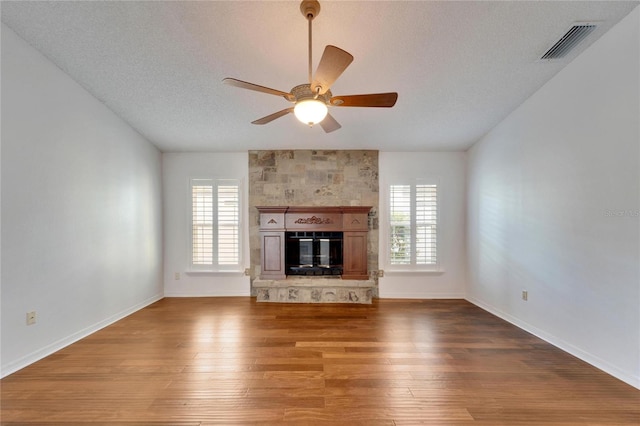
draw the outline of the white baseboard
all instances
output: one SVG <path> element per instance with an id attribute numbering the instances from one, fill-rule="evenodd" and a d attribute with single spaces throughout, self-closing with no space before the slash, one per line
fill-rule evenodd
<path id="1" fill-rule="evenodd" d="M 580 359 L 614 377 L 640 390 L 640 376 L 636 376 L 620 369 L 604 360 L 569 343 L 551 334 L 537 328 L 492 306 L 472 297 L 467 297 L 466 300 L 475 305 L 504 320 L 524 330 L 570 354 Z"/>
<path id="2" fill-rule="evenodd" d="M 145 307 L 162 299 L 164 296 L 160 294 L 147 299 L 144 301 L 135 305 L 81 330 L 57 341 L 38 350 L 26 355 L 15 361 L 2 365 L 0 378 L 3 378 L 35 362 L 40 360 L 69 345 L 105 327 L 110 325 L 123 318 Z"/>
<path id="3" fill-rule="evenodd" d="M 379 288 L 379 298 L 384 299 L 465 299 L 465 295 L 461 293 L 436 293 L 422 292 L 420 293 L 396 291 L 387 291 L 381 292 Z"/>
<path id="4" fill-rule="evenodd" d="M 214 292 L 208 292 L 196 291 L 192 292 L 186 291 L 179 292 L 167 292 L 164 297 L 251 297 L 250 291 L 246 291 Z"/>

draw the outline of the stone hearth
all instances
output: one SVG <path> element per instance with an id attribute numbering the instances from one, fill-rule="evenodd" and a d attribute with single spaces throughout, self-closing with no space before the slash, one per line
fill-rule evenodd
<path id="1" fill-rule="evenodd" d="M 255 279 L 253 284 L 256 289 L 258 302 L 295 303 L 338 303 L 371 304 L 375 285 L 374 280 L 345 280 L 338 278 L 332 278 L 294 277 L 290 276 L 282 280 Z"/>

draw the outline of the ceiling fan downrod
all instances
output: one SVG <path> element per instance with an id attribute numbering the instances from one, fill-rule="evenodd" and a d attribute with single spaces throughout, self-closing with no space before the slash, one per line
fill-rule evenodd
<path id="1" fill-rule="evenodd" d="M 305 0 L 301 2 L 300 7 L 301 12 L 308 22 L 308 76 L 309 84 L 313 83 L 312 82 L 312 22 L 315 17 L 319 14 L 320 10 L 320 3 L 316 0 Z"/>

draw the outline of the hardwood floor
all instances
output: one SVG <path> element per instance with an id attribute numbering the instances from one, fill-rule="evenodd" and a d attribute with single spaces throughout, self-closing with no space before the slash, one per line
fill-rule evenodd
<path id="1" fill-rule="evenodd" d="M 602 372 L 463 300 L 379 300 L 370 305 L 318 305 L 257 303 L 251 298 L 169 298 L 158 302 L 2 380 L 0 417 L 3 425 L 20 424 L 154 424 L 189 425 L 212 424 L 307 425 L 534 425 L 640 425 L 640 391 Z"/>

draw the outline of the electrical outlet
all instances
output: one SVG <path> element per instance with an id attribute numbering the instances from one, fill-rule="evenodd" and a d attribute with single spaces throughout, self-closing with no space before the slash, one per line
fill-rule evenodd
<path id="1" fill-rule="evenodd" d="M 384 277 L 384 270 L 380 269 L 382 270 L 378 270 L 378 277 Z"/>
<path id="2" fill-rule="evenodd" d="M 26 312 L 26 324 L 28 325 L 32 325 L 36 323 L 36 311 Z"/>
<path id="3" fill-rule="evenodd" d="M 528 292 L 527 290 L 523 290 L 522 293 L 522 300 L 524 301 L 528 301 Z"/>
<path id="4" fill-rule="evenodd" d="M 251 273 L 250 268 L 245 268 L 244 273 L 245 276 L 250 276 Z"/>
<path id="5" fill-rule="evenodd" d="M 180 274 L 179 272 L 175 272 L 174 277 L 175 280 L 180 280 Z"/>

